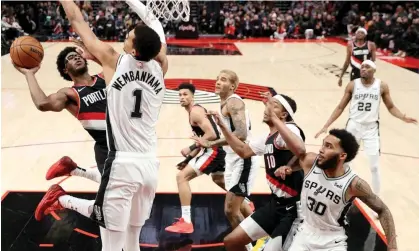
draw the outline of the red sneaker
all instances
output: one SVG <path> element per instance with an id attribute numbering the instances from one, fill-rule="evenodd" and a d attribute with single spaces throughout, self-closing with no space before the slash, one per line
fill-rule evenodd
<path id="1" fill-rule="evenodd" d="M 185 222 L 183 218 L 181 218 L 176 222 L 171 225 L 172 226 L 166 227 L 166 229 L 165 230 L 169 232 L 180 233 L 185 233 L 189 234 L 194 232 L 193 224 L 191 223 Z"/>
<path id="2" fill-rule="evenodd" d="M 42 219 L 44 215 L 51 212 L 50 208 L 56 207 L 58 206 L 54 206 L 54 205 L 57 201 L 59 206 L 59 204 L 58 200 L 60 196 L 66 195 L 66 193 L 61 187 L 61 186 L 55 184 L 50 187 L 42 199 L 39 203 L 35 211 L 35 218 L 38 222 Z"/>
<path id="3" fill-rule="evenodd" d="M 47 172 L 46 177 L 47 181 L 57 177 L 65 176 L 69 176 L 71 172 L 72 171 L 77 168 L 77 164 L 69 157 L 68 156 L 64 156 L 59 160 L 51 166 Z"/>
<path id="4" fill-rule="evenodd" d="M 48 215 L 49 214 L 52 212 L 56 211 L 60 211 L 64 209 L 63 205 L 62 207 L 58 200 L 56 202 L 51 205 L 52 206 L 48 208 L 44 211 L 44 215 Z"/>

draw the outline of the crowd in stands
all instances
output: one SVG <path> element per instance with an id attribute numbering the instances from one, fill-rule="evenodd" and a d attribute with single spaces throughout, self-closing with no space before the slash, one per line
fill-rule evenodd
<path id="1" fill-rule="evenodd" d="M 201 34 L 221 34 L 228 39 L 245 39 L 253 37 L 266 37 L 274 40 L 291 38 L 320 39 L 326 37 L 343 35 L 350 37 L 359 26 L 368 29 L 368 39 L 376 43 L 378 48 L 398 56 L 417 55 L 419 50 L 419 5 L 415 2 L 398 3 L 380 2 L 311 1 L 278 2 L 266 1 L 198 1 L 198 14 L 192 19 Z M 71 36 L 76 36 L 57 1 L 41 2 L 2 2 L 2 53 L 4 44 L 9 44 L 15 38 L 24 34 L 43 34 L 51 40 L 66 39 Z M 128 31 L 141 21 L 136 14 L 131 12 L 127 5 L 122 1 L 105 1 L 101 2 L 87 1 L 77 1 L 82 11 L 83 16 L 97 36 L 104 40 L 123 41 Z M 168 35 L 175 33 L 179 23 L 164 21 L 163 26 Z"/>
<path id="2" fill-rule="evenodd" d="M 385 52 L 394 53 L 394 55 L 403 57 L 407 55 L 419 57 L 419 6 L 418 2 L 407 2 L 403 5 L 399 5 L 396 1 L 394 5 L 385 2 L 379 3 L 370 3 L 369 8 L 370 12 L 363 12 L 359 10 L 359 4 L 353 2 L 349 11 L 343 20 L 343 23 L 347 25 L 347 29 L 348 33 L 352 33 L 358 27 L 364 27 L 368 32 L 368 40 L 373 41 L 376 45 L 378 49 Z"/>
<path id="3" fill-rule="evenodd" d="M 204 2 L 202 5 L 199 19 L 200 29 L 200 33 L 221 33 L 230 38 L 236 38 L 241 39 L 251 37 L 269 37 L 273 39 L 296 38 L 318 38 L 337 35 L 336 18 L 338 10 L 337 6 L 341 6 L 342 2 L 311 2 L 307 1 L 295 2 L 290 2 L 287 10 L 282 11 L 274 2 L 231 1 L 233 2 L 222 2 L 221 10 L 217 13 L 208 11 Z"/>

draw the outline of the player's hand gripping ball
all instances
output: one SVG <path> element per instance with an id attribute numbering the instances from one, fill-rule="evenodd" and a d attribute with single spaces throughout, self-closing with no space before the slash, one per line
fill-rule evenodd
<path id="1" fill-rule="evenodd" d="M 27 69 L 31 69 L 39 66 L 43 60 L 44 54 L 44 50 L 42 46 L 39 41 L 35 38 L 30 36 L 24 36 L 16 38 L 12 44 L 10 48 L 10 55 L 13 62 L 16 66 Z"/>

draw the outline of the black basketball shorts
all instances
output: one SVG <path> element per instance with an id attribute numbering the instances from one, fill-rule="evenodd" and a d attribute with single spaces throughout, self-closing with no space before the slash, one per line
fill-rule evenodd
<path id="1" fill-rule="evenodd" d="M 284 201 L 283 203 L 273 198 L 267 204 L 262 207 L 258 209 L 250 216 L 240 223 L 240 227 L 245 231 L 250 238 L 254 241 L 266 236 L 270 236 L 272 238 L 282 236 L 284 242 L 292 226 L 294 221 L 297 217 L 297 206 L 295 200 L 290 199 L 289 202 Z"/>
<path id="2" fill-rule="evenodd" d="M 95 143 L 94 148 L 95 155 L 95 159 L 97 164 L 97 168 L 98 168 L 101 174 L 103 174 L 103 173 L 105 162 L 108 156 L 108 150 L 107 145 L 106 145 Z"/>
<path id="3" fill-rule="evenodd" d="M 191 165 L 194 170 L 198 176 L 205 174 L 209 175 L 210 174 L 218 174 L 223 175 L 225 166 L 225 160 L 226 152 L 221 148 L 223 147 L 215 147 L 211 148 L 208 148 L 204 149 L 203 153 L 194 160 L 194 162 L 191 162 Z"/>

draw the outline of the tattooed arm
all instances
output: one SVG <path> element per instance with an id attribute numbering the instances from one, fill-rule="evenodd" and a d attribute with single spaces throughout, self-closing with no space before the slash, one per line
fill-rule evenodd
<path id="1" fill-rule="evenodd" d="M 385 233 L 388 245 L 388 250 L 397 250 L 396 234 L 394 221 L 391 213 L 389 209 L 379 197 L 373 193 L 369 185 L 365 181 L 358 177 L 355 177 L 353 181 L 351 182 L 349 194 L 352 197 L 356 197 L 365 203 L 369 207 L 378 214 L 381 225 Z"/>
<path id="2" fill-rule="evenodd" d="M 226 105 L 227 107 L 228 114 L 231 118 L 235 129 L 233 133 L 234 135 L 242 141 L 245 141 L 247 137 L 246 119 L 245 112 L 245 105 L 243 101 L 239 99 L 235 98 L 232 98 L 228 100 Z M 228 144 L 225 138 L 221 138 L 221 139 L 213 141 L 207 142 L 209 143 L 209 147 L 216 146 L 221 146 L 228 145 Z"/>

